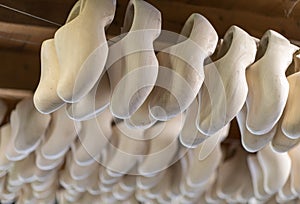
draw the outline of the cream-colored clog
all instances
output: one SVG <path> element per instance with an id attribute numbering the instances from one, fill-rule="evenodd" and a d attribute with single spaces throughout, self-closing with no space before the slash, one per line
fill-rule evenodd
<path id="1" fill-rule="evenodd" d="M 95 0 L 86 0 L 81 2 L 81 6 L 79 15 L 56 31 L 54 38 L 57 56 L 60 68 L 59 73 L 59 79 L 57 85 L 57 93 L 60 98 L 66 102 L 77 102 L 88 93 L 94 86 L 101 75 L 104 69 L 108 54 L 108 47 L 105 34 L 105 27 L 111 23 L 114 16 L 116 4 L 116 0 L 105 0 L 101 1 Z"/>
<path id="2" fill-rule="evenodd" d="M 205 66 L 204 70 L 205 76 L 204 83 L 199 93 L 199 111 L 197 121 L 199 131 L 206 135 L 210 135 L 215 133 L 229 123 L 239 112 L 245 103 L 248 91 L 248 87 L 245 74 L 247 66 L 254 62 L 256 50 L 256 45 L 254 40 L 250 35 L 240 28 L 236 26 L 231 26 L 225 35 L 222 44 L 217 56 L 217 60 Z"/>
<path id="3" fill-rule="evenodd" d="M 277 126 L 274 126 L 271 131 L 265 134 L 261 135 L 257 135 L 252 133 L 248 130 L 246 126 L 247 107 L 245 104 L 242 109 L 237 116 L 237 120 L 239 128 L 241 135 L 241 141 L 244 148 L 249 152 L 256 152 L 260 150 L 268 144 L 273 138 L 276 133 L 277 129 Z"/>
<path id="4" fill-rule="evenodd" d="M 268 145 L 265 147 L 257 153 L 257 157 L 263 171 L 264 184 L 264 189 L 267 193 L 271 195 L 274 194 L 280 190 L 284 185 L 288 179 L 291 169 L 291 160 L 287 153 L 278 153 L 274 151 L 271 147 L 271 145 Z"/>
<path id="5" fill-rule="evenodd" d="M 33 104 L 32 97 L 26 98 L 17 104 L 16 108 L 11 114 L 10 122 L 11 126 L 11 140 L 8 146 L 14 148 L 16 152 L 27 155 L 36 149 L 45 133 L 48 127 L 50 120 L 50 116 L 42 114 L 36 110 Z"/>
<path id="6" fill-rule="evenodd" d="M 60 75 L 60 67 L 55 47 L 54 39 L 48 39 L 43 42 L 41 46 L 41 74 L 39 83 L 33 97 L 34 104 L 38 111 L 42 113 L 48 114 L 60 108 L 65 102 L 58 96 L 56 91 L 58 82 Z M 78 16 L 80 11 L 80 6 L 81 2 L 77 1 L 71 10 L 67 19 L 66 23 L 68 23 Z"/>
<path id="7" fill-rule="evenodd" d="M 201 88 L 204 78 L 204 72 L 203 68 L 205 59 L 213 53 L 217 45 L 218 40 L 218 36 L 214 28 L 206 18 L 200 14 L 194 13 L 187 20 L 181 31 L 181 38 L 185 38 L 185 40 L 167 48 L 158 53 L 157 57 L 160 65 L 158 77 L 156 82 L 156 86 L 151 94 L 149 106 L 150 112 L 153 117 L 158 120 L 167 120 L 186 110 L 193 101 Z"/>
<path id="8" fill-rule="evenodd" d="M 264 180 L 263 171 L 261 166 L 256 155 L 249 155 L 247 158 L 247 162 L 250 172 L 252 181 L 254 196 L 258 199 L 264 201 L 270 198 L 272 195 L 267 193 L 264 188 Z"/>
<path id="9" fill-rule="evenodd" d="M 79 121 L 88 120 L 96 117 L 108 107 L 110 100 L 110 96 L 111 92 L 109 79 L 107 74 L 105 71 L 100 77 L 98 81 L 89 93 L 80 100 L 79 102 L 70 104 L 67 105 L 67 113 L 68 115 L 71 119 Z"/>
<path id="10" fill-rule="evenodd" d="M 112 125 L 111 127 L 112 120 L 112 116 L 110 112 L 107 107 L 107 109 L 95 118 L 82 122 L 82 126 L 81 130 L 78 135 L 79 139 L 75 144 L 73 149 L 73 158 L 78 164 L 83 165 L 93 162 L 95 160 L 100 161 L 101 152 L 105 147 L 109 141 L 112 134 Z"/>
<path id="11" fill-rule="evenodd" d="M 282 117 L 282 121 L 281 128 L 283 133 L 288 137 L 292 139 L 295 139 L 300 138 L 300 130 L 299 126 L 300 122 L 300 110 L 299 106 L 300 94 L 300 72 L 291 75 L 286 79 L 288 79 L 290 90 L 289 88 L 289 93 L 287 101 Z"/>
<path id="12" fill-rule="evenodd" d="M 290 43 L 287 39 L 275 31 L 269 30 L 263 36 L 260 41 L 256 57 L 256 62 L 247 69 L 246 75 L 249 88 L 249 93 L 247 97 L 247 109 L 246 128 L 252 133 L 261 135 L 270 132 L 279 120 L 282 114 L 287 101 L 289 90 L 289 85 L 286 77 L 285 72 L 293 58 L 293 54 L 298 48 Z"/>
<path id="13" fill-rule="evenodd" d="M 119 118 L 129 118 L 142 105 L 153 88 L 154 87 L 158 72 L 158 62 L 156 58 L 153 46 L 153 41 L 159 36 L 161 27 L 161 14 L 157 9 L 145 1 L 137 0 L 131 0 L 127 7 L 124 23 L 122 31 L 123 34 L 116 39 L 117 42 L 113 44 L 109 47 L 109 54 L 106 66 L 110 81 L 112 90 L 112 94 L 110 108 L 113 115 Z"/>
<path id="14" fill-rule="evenodd" d="M 176 117 L 169 120 L 169 121 L 157 123 L 157 124 L 144 131 L 144 138 L 149 139 L 148 142 L 149 146 L 149 150 L 145 156 L 144 154 L 143 161 L 139 164 L 138 171 L 140 175 L 149 176 L 157 173 L 167 168 L 171 165 L 173 160 L 179 149 L 178 148 L 179 145 L 178 140 L 178 136 L 181 130 L 183 122 L 182 123 L 183 118 L 182 113 Z"/>
<path id="15" fill-rule="evenodd" d="M 77 136 L 78 132 L 80 131 L 81 125 L 78 123 L 73 121 L 67 117 L 65 108 L 63 107 L 53 113 L 52 120 L 49 128 L 46 133 L 45 140 L 41 145 L 41 147 L 40 151 L 44 158 L 54 160 L 59 158 L 63 156 L 69 149 L 71 145 Z"/>

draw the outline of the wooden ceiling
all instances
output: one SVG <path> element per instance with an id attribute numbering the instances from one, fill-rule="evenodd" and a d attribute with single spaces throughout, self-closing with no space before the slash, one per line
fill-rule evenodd
<path id="1" fill-rule="evenodd" d="M 56 30 L 64 23 L 69 12 L 76 0 L 22 0 L 18 1 L 6 0 L 0 0 L 0 55 L 1 65 L 0 74 L 2 77 L 0 81 L 0 87 L 9 88 L 29 89 L 34 90 L 38 82 L 40 69 L 39 60 L 39 52 L 40 46 L 43 40 L 53 37 Z M 197 12 L 208 18 L 217 31 L 221 38 L 231 25 L 238 25 L 255 37 L 260 38 L 265 31 L 269 29 L 276 30 L 288 38 L 294 41 L 300 41 L 300 5 L 297 0 L 201 0 L 146 0 L 161 11 L 163 19 L 163 29 L 178 32 L 190 14 Z M 118 35 L 124 19 L 124 15 L 128 0 L 117 0 L 117 9 L 114 21 L 107 31 L 108 35 L 113 36 Z M 48 22 L 22 14 L 24 12 L 52 22 Z M 17 13 L 15 10 L 22 11 Z"/>

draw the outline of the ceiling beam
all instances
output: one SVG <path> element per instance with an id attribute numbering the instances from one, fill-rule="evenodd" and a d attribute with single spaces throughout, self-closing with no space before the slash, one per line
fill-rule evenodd
<path id="1" fill-rule="evenodd" d="M 47 39 L 52 38 L 56 30 L 55 28 L 49 27 L 45 27 L 32 25 L 20 24 L 16 24 L 4 22 L 0 22 L 0 45 L 1 49 L 5 49 L 16 50 L 20 51 L 25 50 L 38 52 L 40 48 L 42 42 Z"/>

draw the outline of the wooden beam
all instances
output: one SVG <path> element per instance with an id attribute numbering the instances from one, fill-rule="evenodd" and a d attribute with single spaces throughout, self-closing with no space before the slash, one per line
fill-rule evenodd
<path id="1" fill-rule="evenodd" d="M 0 47 L 3 49 L 12 49 L 20 51 L 24 50 L 28 50 L 38 52 L 40 48 L 42 42 L 46 39 L 52 38 L 56 29 L 49 27 L 44 27 L 31 25 L 15 24 L 3 22 L 0 22 Z"/>
<path id="2" fill-rule="evenodd" d="M 10 100 L 18 100 L 28 97 L 32 97 L 33 93 L 33 92 L 28 90 L 12 89 L 6 89 L 0 88 L 0 97 L 1 99 Z"/>

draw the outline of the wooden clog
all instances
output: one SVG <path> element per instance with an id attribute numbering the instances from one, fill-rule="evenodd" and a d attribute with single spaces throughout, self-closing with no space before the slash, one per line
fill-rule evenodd
<path id="1" fill-rule="evenodd" d="M 41 48 L 41 74 L 39 83 L 33 97 L 34 104 L 38 111 L 42 113 L 47 114 L 51 113 L 60 108 L 65 102 L 58 96 L 56 91 L 59 78 L 60 74 L 60 66 L 58 60 L 57 54 L 56 52 L 54 39 L 48 39 L 43 42 Z M 68 23 L 78 16 L 80 11 L 80 6 L 81 2 L 77 1 L 71 10 L 67 19 L 66 23 Z"/>
<path id="2" fill-rule="evenodd" d="M 99 183 L 97 181 L 99 180 L 95 179 L 95 175 L 97 179 L 97 177 L 98 171 L 97 172 L 98 168 L 97 167 L 95 168 L 92 167 L 86 178 L 77 180 L 75 181 L 76 183 L 74 187 L 74 189 L 80 192 L 87 192 L 89 187 L 90 188 L 93 187 L 95 184 L 94 182 L 96 181 L 96 185 L 100 189 L 98 185 Z M 72 175 L 71 176 L 72 178 Z"/>
<path id="3" fill-rule="evenodd" d="M 2 126 L 1 125 L 0 132 L 1 137 L 0 142 L 0 170 L 8 170 L 13 164 L 6 156 L 6 149 L 10 141 L 11 137 L 11 130 L 10 123 L 8 123 Z"/>
<path id="4" fill-rule="evenodd" d="M 110 24 L 113 19 L 115 11 L 116 2 L 112 0 L 99 1 L 95 0 L 87 0 L 81 2 L 80 14 L 70 22 L 66 24 L 57 30 L 54 37 L 55 44 L 58 60 L 60 67 L 59 78 L 57 86 L 57 95 L 63 100 L 67 102 L 77 102 L 89 92 L 93 88 L 104 69 L 104 68 L 108 53 L 108 47 L 105 35 L 105 27 Z"/>
<path id="5" fill-rule="evenodd" d="M 284 111 L 282 115 L 282 121 L 281 128 L 283 133 L 288 137 L 292 139 L 295 139 L 300 138 L 300 130 L 299 126 L 300 122 L 300 111 L 299 104 L 300 96 L 299 92 L 300 82 L 300 72 L 291 75 L 287 77 L 289 84 L 289 92 L 287 102 Z"/>
<path id="6" fill-rule="evenodd" d="M 158 77 L 156 82 L 156 86 L 151 94 L 149 105 L 150 112 L 153 118 L 164 121 L 169 119 L 186 110 L 193 101 L 201 88 L 204 78 L 204 72 L 203 68 L 205 59 L 214 53 L 218 40 L 218 36 L 214 28 L 206 18 L 200 14 L 194 13 L 187 20 L 181 31 L 181 38 L 185 38 L 185 40 L 167 48 L 162 50 L 157 55 L 160 65 Z"/>
<path id="7" fill-rule="evenodd" d="M 1 133 L 5 138 L 9 138 L 8 144 L 6 146 L 3 150 L 4 150 L 5 156 L 9 161 L 16 161 L 24 159 L 27 155 L 28 154 L 23 154 L 16 151 L 15 146 L 12 140 L 11 135 L 11 124 L 9 123 L 5 125 L 1 128 Z M 12 110 L 10 118 L 11 117 L 12 118 L 16 118 L 16 112 Z M 14 120 L 16 119 L 12 119 Z"/>
<path id="8" fill-rule="evenodd" d="M 56 159 L 48 159 L 46 158 L 41 154 L 40 147 L 36 150 L 35 155 L 36 153 L 36 159 L 35 163 L 38 168 L 45 171 L 54 169 L 58 167 L 62 164 L 63 164 L 65 159 L 65 155 L 62 156 Z"/>
<path id="9" fill-rule="evenodd" d="M 153 138 L 148 140 L 149 144 L 149 150 L 143 159 L 138 168 L 139 174 L 146 176 L 152 175 L 157 173 L 170 166 L 171 165 L 175 155 L 178 151 L 178 136 L 182 127 L 183 116 L 181 114 L 176 117 L 171 119 L 168 121 L 159 123 L 146 130 L 145 129 L 144 138 Z"/>
<path id="10" fill-rule="evenodd" d="M 285 37 L 274 31 L 268 30 L 263 36 L 260 41 L 256 57 L 256 62 L 247 69 L 246 75 L 249 88 L 249 93 L 246 100 L 248 113 L 247 112 L 246 125 L 247 129 L 252 133 L 261 135 L 270 132 L 271 130 L 279 120 L 282 114 L 287 101 L 289 89 L 289 85 L 286 77 L 285 72 L 292 60 L 293 54 L 298 48 L 290 43 Z"/>
<path id="11" fill-rule="evenodd" d="M 202 160 L 199 160 L 199 154 L 201 150 L 201 147 L 199 148 L 194 149 L 190 159 L 191 159 L 189 169 L 186 176 L 186 180 L 188 185 L 193 187 L 193 186 L 197 187 L 203 185 L 213 174 L 216 170 L 220 164 L 222 156 L 221 148 L 218 144 L 214 149 L 209 155 L 209 156 Z"/>
<path id="12" fill-rule="evenodd" d="M 55 48 L 54 39 L 50 39 L 43 42 L 41 48 L 41 74 L 39 83 L 37 88 L 35 91 L 33 99 L 35 107 L 38 111 L 42 113 L 47 114 L 51 113 L 58 109 L 65 103 L 62 99 L 58 97 L 56 90 L 59 77 L 60 68 Z"/>
<path id="13" fill-rule="evenodd" d="M 116 147 L 112 147 L 114 152 L 110 160 L 107 161 L 104 165 L 107 169 L 108 173 L 112 176 L 120 177 L 122 175 L 130 172 L 137 164 L 137 163 L 141 158 L 147 152 L 146 143 L 143 139 L 143 130 L 133 129 L 128 129 L 124 123 L 120 123 L 113 127 L 113 133 L 112 137 L 118 137 L 118 144 Z"/>
<path id="14" fill-rule="evenodd" d="M 15 111 L 11 115 L 10 121 L 11 127 L 11 143 L 17 152 L 23 154 L 27 154 L 27 155 L 36 149 L 45 133 L 47 128 L 50 121 L 50 115 L 44 115 L 38 112 L 35 108 L 33 104 L 32 98 L 26 98 L 17 104 Z"/>
<path id="15" fill-rule="evenodd" d="M 243 182 L 243 177 L 244 171 L 246 171 L 248 167 L 247 165 L 246 156 L 246 152 L 240 148 L 237 148 L 235 153 L 234 156 L 226 161 L 221 165 L 220 166 L 218 170 L 217 183 L 217 194 L 220 198 L 225 199 L 232 199 L 233 196 L 241 189 Z"/>
<path id="16" fill-rule="evenodd" d="M 101 194 L 100 185 L 100 181 L 98 176 L 98 172 L 96 171 L 94 171 L 90 176 L 91 179 L 92 177 L 92 180 L 86 188 L 88 193 L 92 195 L 99 195 Z"/>
<path id="17" fill-rule="evenodd" d="M 293 200 L 298 196 L 294 194 L 292 190 L 291 181 L 291 174 L 288 179 L 282 188 L 277 192 L 276 197 L 277 202 L 280 203 L 287 202 Z"/>
<path id="18" fill-rule="evenodd" d="M 148 108 L 149 101 L 151 96 L 148 96 L 144 103 L 140 106 L 138 110 L 131 115 L 130 118 L 128 118 L 124 120 L 127 125 L 128 126 L 134 128 L 140 128 L 145 129 L 149 128 L 155 124 L 157 120 L 154 118 L 152 116 L 149 111 L 149 106 Z"/>
<path id="19" fill-rule="evenodd" d="M 261 135 L 257 135 L 252 133 L 248 130 L 246 126 L 247 107 L 245 104 L 242 109 L 237 116 L 237 120 L 239 128 L 241 135 L 241 141 L 244 148 L 249 152 L 256 152 L 260 150 L 270 142 L 273 138 L 276 133 L 277 129 L 277 126 L 274 126 L 271 131 L 265 134 Z"/>
<path id="20" fill-rule="evenodd" d="M 108 173 L 105 168 L 106 167 L 102 167 L 102 168 L 99 173 L 99 175 L 100 183 L 104 185 L 102 186 L 105 187 L 105 185 L 113 186 L 114 185 L 119 182 L 121 178 L 119 177 L 114 177 L 108 174 Z"/>
<path id="21" fill-rule="evenodd" d="M 136 185 L 136 176 L 134 175 L 126 175 L 124 176 L 123 176 L 119 183 L 115 185 L 112 192 L 115 197 L 119 200 L 127 200 L 130 196 L 134 194 Z"/>
<path id="22" fill-rule="evenodd" d="M 90 164 L 85 166 L 81 166 L 76 163 L 72 157 L 70 165 L 68 168 L 70 172 L 71 178 L 75 180 L 83 180 L 88 178 L 94 171 L 98 170 L 99 166 L 99 165 L 95 160 L 94 162 Z"/>
<path id="23" fill-rule="evenodd" d="M 267 193 L 272 195 L 273 194 L 277 192 L 283 187 L 289 176 L 291 168 L 291 160 L 287 153 L 278 153 L 273 150 L 272 151 L 271 145 L 268 145 L 256 154 L 263 171 L 264 185 L 264 189 Z"/>
<path id="24" fill-rule="evenodd" d="M 56 182 L 56 183 L 58 182 L 57 177 L 57 171 L 56 174 L 52 174 L 55 176 L 48 177 L 50 178 L 44 181 L 38 181 L 38 180 L 31 183 L 30 184 L 31 186 L 34 191 L 44 191 Z"/>
<path id="25" fill-rule="evenodd" d="M 141 175 L 137 176 L 136 180 L 137 186 L 139 189 L 145 190 L 149 189 L 153 187 L 161 180 L 164 175 L 166 171 L 167 170 L 162 170 L 164 171 L 161 171 L 153 176 L 148 177 L 144 176 Z"/>
<path id="26" fill-rule="evenodd" d="M 131 0 L 127 7 L 124 23 L 122 30 L 122 35 L 118 38 L 114 40 L 118 41 L 109 47 L 109 54 L 106 66 L 110 81 L 112 90 L 110 109 L 113 115 L 121 119 L 129 118 L 142 105 L 153 88 L 154 87 L 158 72 L 158 62 L 156 58 L 153 46 L 153 41 L 159 36 L 161 27 L 161 14 L 157 9 L 145 1 L 135 0 Z"/>
<path id="27" fill-rule="evenodd" d="M 63 156 L 69 149 L 71 145 L 75 139 L 81 127 L 80 124 L 73 121 L 67 117 L 64 107 L 62 107 L 62 108 L 53 113 L 52 120 L 49 128 L 46 133 L 45 140 L 41 145 L 40 153 L 47 159 L 55 160 Z"/>
<path id="28" fill-rule="evenodd" d="M 198 129 L 196 123 L 198 111 L 199 103 L 198 104 L 198 99 L 196 98 L 189 107 L 186 111 L 186 116 L 184 122 L 184 124 L 179 137 L 181 144 L 188 148 L 195 148 L 206 139 L 208 138 L 208 136 L 201 133 Z"/>
<path id="29" fill-rule="evenodd" d="M 204 84 L 199 93 L 199 110 L 197 122 L 199 131 L 206 135 L 210 135 L 215 133 L 229 123 L 239 112 L 245 103 L 248 91 L 248 87 L 245 75 L 246 69 L 250 64 L 254 62 L 256 50 L 256 44 L 252 37 L 242 29 L 236 26 L 231 26 L 224 36 L 223 42 L 217 56 L 217 60 L 205 66 L 204 71 L 205 75 Z"/>
<path id="30" fill-rule="evenodd" d="M 300 195 L 300 181 L 299 174 L 296 172 L 299 172 L 300 165 L 300 161 L 298 157 L 300 152 L 300 146 L 298 145 L 297 145 L 288 152 L 289 155 L 291 159 L 292 163 L 292 165 L 290 175 L 291 185 L 291 189 L 294 195 Z"/>
<path id="31" fill-rule="evenodd" d="M 113 188 L 112 193 L 115 198 L 119 201 L 123 201 L 128 199 L 133 193 L 134 192 L 126 191 L 119 186 L 120 185 L 115 185 Z"/>
<path id="32" fill-rule="evenodd" d="M 111 92 L 109 79 L 107 74 L 106 72 L 101 75 L 99 80 L 88 94 L 82 98 L 79 102 L 75 103 L 67 104 L 67 113 L 70 118 L 74 120 L 79 121 L 88 120 L 96 117 L 108 107 L 110 100 L 110 96 Z"/>
<path id="33" fill-rule="evenodd" d="M 196 148 L 200 150 L 198 156 L 199 160 L 203 160 L 208 157 L 217 146 L 228 136 L 230 128 L 230 123 L 229 123 L 217 132 L 209 137 Z"/>
<path id="34" fill-rule="evenodd" d="M 101 152 L 105 147 L 109 141 L 112 134 L 112 129 L 111 125 L 112 121 L 112 116 L 108 108 L 105 111 L 95 118 L 82 122 L 82 126 L 81 130 L 78 135 L 79 139 L 76 143 L 73 149 L 73 157 L 76 162 L 81 165 L 84 165 L 94 161 L 95 160 L 99 161 L 99 157 L 101 156 Z"/>
<path id="35" fill-rule="evenodd" d="M 277 130 L 271 143 L 273 149 L 277 152 L 281 153 L 286 152 L 293 148 L 294 147 L 299 144 L 300 140 L 300 138 L 296 139 L 292 139 L 284 134 L 281 127 L 282 121 L 283 120 L 279 120 L 278 124 L 277 125 Z"/>

